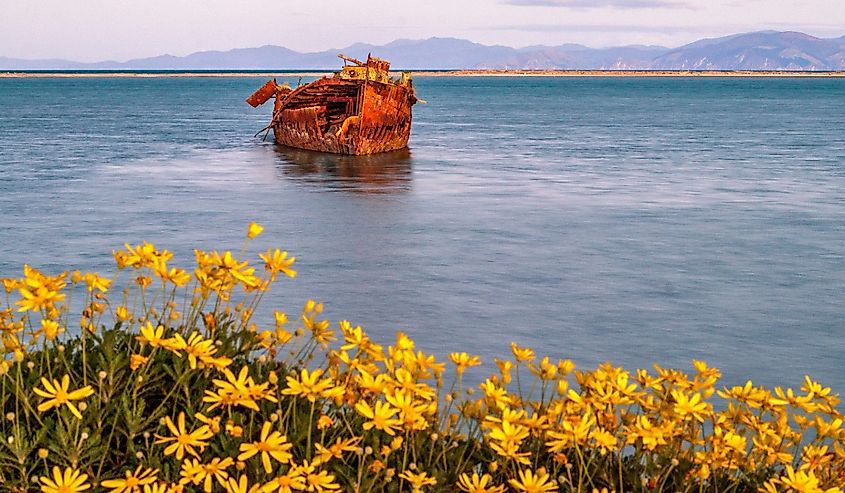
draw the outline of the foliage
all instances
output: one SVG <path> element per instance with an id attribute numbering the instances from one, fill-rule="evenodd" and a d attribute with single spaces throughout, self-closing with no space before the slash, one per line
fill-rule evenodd
<path id="1" fill-rule="evenodd" d="M 401 332 L 387 348 L 370 339 L 361 328 L 342 320 L 335 329 L 322 316 L 323 305 L 309 300 L 295 321 L 277 310 L 270 328 L 260 328 L 252 317 L 263 295 L 280 276 L 295 277 L 294 258 L 276 249 L 259 255 L 265 270 L 259 272 L 239 254 L 197 251 L 194 273 L 171 266 L 172 254 L 145 243 L 113 252 L 119 270 L 112 279 L 80 272 L 49 275 L 25 265 L 22 278 L 3 280 L 7 307 L 0 312 L 0 405 L 5 416 L 0 425 L 0 490 L 13 491 L 75 492 L 84 490 L 121 492 L 194 491 L 258 492 L 399 491 L 532 492 L 561 491 L 753 491 L 840 492 L 845 479 L 845 429 L 837 395 L 808 377 L 800 391 L 747 385 L 717 390 L 719 371 L 695 360 L 692 373 L 658 367 L 633 373 L 606 363 L 591 371 L 576 371 L 572 361 L 538 357 L 532 349 L 513 345 L 511 358 L 494 360 L 499 370 L 476 387 L 464 389 L 464 370 L 480 364 L 480 358 L 455 351 L 445 363 L 415 348 L 414 342 Z M 69 331 L 71 306 L 82 307 L 77 330 Z M 120 272 L 130 274 L 123 290 L 115 290 Z M 262 232 L 254 222 L 248 229 L 248 240 Z"/>

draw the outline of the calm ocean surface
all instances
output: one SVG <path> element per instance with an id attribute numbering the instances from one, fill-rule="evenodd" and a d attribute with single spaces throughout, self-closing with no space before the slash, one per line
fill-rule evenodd
<path id="1" fill-rule="evenodd" d="M 799 387 L 806 372 L 838 392 L 845 392 L 845 79 L 633 78 L 418 78 L 418 95 L 429 103 L 416 106 L 409 152 L 366 158 L 347 158 L 279 148 L 252 135 L 269 121 L 271 108 L 252 109 L 242 101 L 265 80 L 258 78 L 100 78 L 96 79 L 0 79 L 0 276 L 20 276 L 25 261 L 52 274 L 67 268 L 112 272 L 112 249 L 146 240 L 176 253 L 175 264 L 190 268 L 194 249 L 238 249 L 250 220 L 267 227 L 251 250 L 280 246 L 297 256 L 298 279 L 279 283 L 264 305 L 296 313 L 309 296 L 326 302 L 328 317 L 359 323 L 381 342 L 392 342 L 396 329 L 408 332 L 422 348 L 444 358 L 449 351 L 463 350 L 480 355 L 488 362 L 508 352 L 511 339 L 588 368 L 608 359 L 632 369 L 658 363 L 688 369 L 694 357 L 723 369 L 723 384 L 754 382 Z"/>

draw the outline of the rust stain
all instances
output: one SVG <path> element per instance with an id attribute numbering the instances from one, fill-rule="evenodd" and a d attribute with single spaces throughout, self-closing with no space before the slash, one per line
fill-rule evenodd
<path id="1" fill-rule="evenodd" d="M 268 129 L 272 129 L 277 142 L 292 147 L 318 151 L 352 155 L 368 155 L 406 148 L 411 131 L 412 107 L 417 101 L 412 80 L 406 72 L 399 78 L 391 78 L 389 72 L 390 62 L 369 56 L 366 62 L 339 55 L 346 62 L 351 62 L 331 77 L 325 77 L 295 89 L 277 85 L 275 80 L 269 81 L 246 100 L 248 104 L 257 107 L 275 96 L 273 117 Z"/>

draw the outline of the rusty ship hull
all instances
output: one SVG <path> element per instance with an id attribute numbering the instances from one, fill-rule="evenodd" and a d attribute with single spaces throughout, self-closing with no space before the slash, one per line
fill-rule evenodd
<path id="1" fill-rule="evenodd" d="M 389 63 L 371 56 L 365 62 L 341 56 L 344 60 L 354 62 L 330 77 L 325 77 L 293 89 L 277 85 L 274 79 L 268 82 L 246 101 L 255 107 L 271 99 L 275 99 L 273 117 L 267 129 L 272 129 L 277 143 L 296 148 L 349 155 L 366 155 L 392 151 L 406 148 L 410 137 L 413 105 L 417 102 L 412 81 L 406 73 L 400 78 L 390 78 Z"/>

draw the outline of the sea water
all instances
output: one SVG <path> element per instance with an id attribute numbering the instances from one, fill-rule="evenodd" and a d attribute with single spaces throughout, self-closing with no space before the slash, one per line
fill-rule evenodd
<path id="1" fill-rule="evenodd" d="M 325 301 L 328 318 L 361 324 L 379 343 L 391 343 L 397 330 L 410 334 L 420 348 L 444 358 L 450 351 L 469 351 L 486 361 L 475 377 L 492 370 L 492 358 L 509 354 L 511 340 L 553 357 L 571 358 L 583 369 L 607 360 L 630 369 L 658 364 L 690 370 L 692 358 L 722 368 L 724 385 L 754 382 L 799 387 L 806 373 L 842 393 L 845 385 L 845 78 L 669 78 L 421 77 L 416 80 L 417 94 L 429 103 L 416 105 L 409 151 L 366 158 L 341 157 L 282 148 L 253 135 L 270 120 L 271 107 L 252 109 L 243 100 L 265 81 L 254 77 L 0 79 L 0 276 L 20 276 L 24 262 L 53 274 L 69 268 L 113 273 L 112 250 L 146 240 L 176 253 L 174 265 L 191 268 L 194 248 L 239 250 L 250 220 L 267 228 L 250 246 L 251 254 L 277 246 L 297 256 L 298 278 L 279 282 L 263 306 L 296 314 L 308 298 Z"/>

